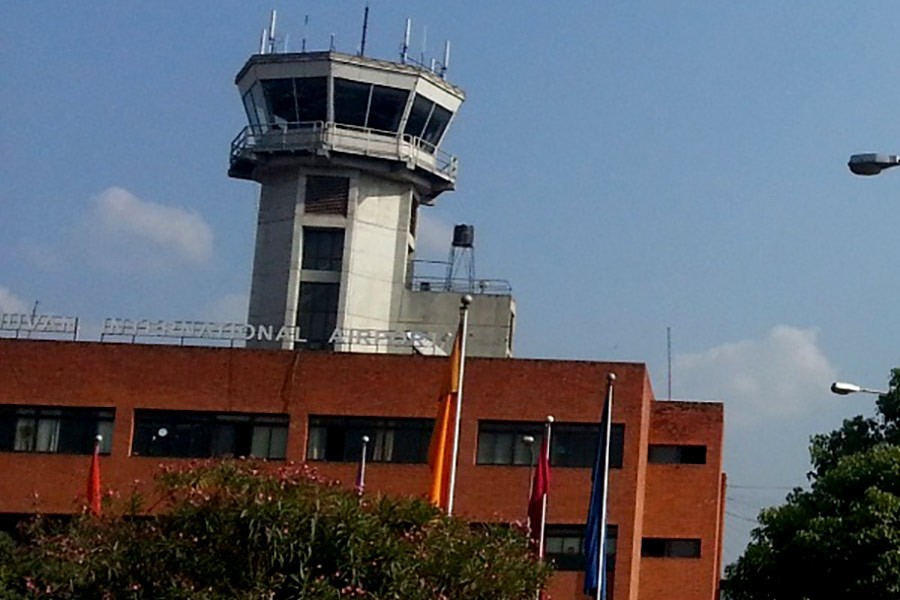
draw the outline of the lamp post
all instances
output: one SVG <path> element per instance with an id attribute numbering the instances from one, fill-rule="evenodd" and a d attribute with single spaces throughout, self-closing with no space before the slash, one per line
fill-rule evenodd
<path id="1" fill-rule="evenodd" d="M 866 153 L 862 154 L 855 154 L 851 156 L 848 162 L 848 166 L 851 172 L 857 175 L 864 176 L 870 176 L 880 174 L 883 170 L 898 166 L 900 166 L 900 156 L 887 154 L 875 153 Z"/>
<path id="2" fill-rule="evenodd" d="M 533 490 L 533 473 L 535 460 L 534 459 L 534 447 L 535 437 L 531 435 L 523 435 L 521 438 L 521 442 L 528 448 L 530 457 L 529 464 L 529 475 L 528 496 L 527 500 L 530 501 Z"/>
<path id="3" fill-rule="evenodd" d="M 832 383 L 831 388 L 832 393 L 843 396 L 855 393 L 865 393 L 879 395 L 884 395 L 888 393 L 887 391 L 875 390 L 862 387 L 856 384 L 836 381 L 837 382 Z"/>

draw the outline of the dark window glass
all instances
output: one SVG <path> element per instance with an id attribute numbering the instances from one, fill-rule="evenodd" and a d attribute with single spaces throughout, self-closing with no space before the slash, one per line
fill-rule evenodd
<path id="1" fill-rule="evenodd" d="M 298 78 L 294 80 L 299 123 L 300 122 L 325 121 L 327 117 L 327 77 L 314 77 L 312 78 Z"/>
<path id="2" fill-rule="evenodd" d="M 541 445 L 544 428 L 542 424 L 531 422 L 501 422 L 481 421 L 479 425 L 477 464 L 512 465 L 528 465 L 531 457 L 531 451 L 522 441 L 523 436 L 529 435 L 535 438 L 532 447 L 536 455 Z M 600 429 L 598 424 L 564 423 L 556 423 L 553 428 L 551 443 L 551 465 L 561 467 L 593 468 Z M 624 448 L 624 425 L 612 423 L 610 468 L 622 468 Z"/>
<path id="3" fill-rule="evenodd" d="M 412 107 L 404 129 L 404 133 L 416 137 L 421 137 L 433 107 L 435 103 L 417 94 L 414 99 Z"/>
<path id="4" fill-rule="evenodd" d="M 203 458 L 216 457 L 251 457 L 271 459 L 285 459 L 288 425 L 288 415 L 258 415 L 234 413 L 212 413 L 185 411 L 136 410 L 132 454 L 136 456 Z"/>
<path id="5" fill-rule="evenodd" d="M 372 85 L 354 81 L 337 78 L 334 81 L 334 102 L 335 122 L 343 124 L 364 127 L 369 106 L 369 98 Z"/>
<path id="6" fill-rule="evenodd" d="M 478 446 L 476 460 L 476 464 L 489 465 L 529 465 L 540 450 L 543 437 L 544 428 L 540 423 L 524 422 L 484 422 L 479 422 Z M 529 446 L 523 442 L 523 436 L 533 436 L 534 442 Z"/>
<path id="7" fill-rule="evenodd" d="M 328 347 L 328 342 L 336 326 L 339 295 L 339 284 L 322 282 L 301 282 L 300 291 L 298 323 L 301 337 L 306 340 L 306 347 L 312 349 L 323 349 Z"/>
<path id="8" fill-rule="evenodd" d="M 648 451 L 648 462 L 655 464 L 706 464 L 706 459 L 707 451 L 706 446 L 700 445 L 666 445 L 650 444 Z"/>
<path id="9" fill-rule="evenodd" d="M 288 124 L 295 124 L 298 120 L 293 79 L 270 79 L 261 81 L 267 104 L 271 122 L 286 129 Z"/>
<path id="10" fill-rule="evenodd" d="M 96 436 L 102 436 L 100 452 L 109 455 L 111 448 L 114 417 L 114 410 L 110 409 L 0 405 L 0 452 L 41 452 L 65 454 L 92 454 Z"/>
<path id="11" fill-rule="evenodd" d="M 407 100 L 408 92 L 399 89 L 375 85 L 373 87 L 367 123 L 368 128 L 384 131 L 397 132 Z"/>
<path id="12" fill-rule="evenodd" d="M 311 416 L 306 460 L 318 461 L 355 462 L 360 459 L 362 448 L 362 436 L 368 436 L 370 440 L 367 447 L 367 460 L 373 462 L 400 463 L 427 463 L 428 448 L 434 420 L 406 418 L 393 419 L 358 417 L 341 417 Z"/>
<path id="13" fill-rule="evenodd" d="M 305 227 L 303 231 L 303 246 L 302 269 L 341 272 L 342 262 L 344 242 L 344 230 L 333 228 L 313 228 Z"/>
<path id="14" fill-rule="evenodd" d="M 600 437 L 600 426 L 596 424 L 575 424 L 559 423 L 554 426 L 551 448 L 551 464 L 555 466 L 569 467 L 592 468 L 596 457 L 597 447 Z M 609 468 L 621 469 L 623 465 L 624 443 L 624 424 L 613 423 L 611 429 Z"/>
<path id="15" fill-rule="evenodd" d="M 318 176 L 311 175 L 306 177 L 304 212 L 310 214 L 332 214 L 346 216 L 349 194 L 350 179 L 346 177 Z"/>
<path id="16" fill-rule="evenodd" d="M 255 127 L 259 125 L 259 121 L 252 93 L 252 89 L 246 92 L 243 97 L 243 102 L 248 121 L 250 125 Z"/>
<path id="17" fill-rule="evenodd" d="M 646 537 L 642 539 L 641 554 L 644 557 L 667 558 L 699 558 L 701 555 L 701 539 L 680 539 L 658 538 Z"/>
<path id="18" fill-rule="evenodd" d="M 436 146 L 440 140 L 450 120 L 452 113 L 448 110 L 438 105 L 435 105 L 430 118 L 426 126 L 422 137 L 424 141 L 433 146 Z"/>
<path id="19" fill-rule="evenodd" d="M 585 567 L 584 534 L 584 525 L 552 525 L 548 524 L 545 531 L 545 550 L 547 558 L 559 571 L 583 571 Z M 614 523 L 607 526 L 606 567 L 607 572 L 614 571 L 616 552 L 618 528 Z"/>

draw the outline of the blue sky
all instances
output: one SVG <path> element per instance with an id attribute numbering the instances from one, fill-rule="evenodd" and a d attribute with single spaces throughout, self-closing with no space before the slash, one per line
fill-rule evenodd
<path id="1" fill-rule="evenodd" d="M 449 78 L 469 95 L 446 144 L 461 160 L 459 187 L 422 216 L 432 258 L 444 259 L 453 223 L 476 224 L 478 275 L 511 280 L 518 303 L 517 355 L 647 362 L 658 397 L 666 396 L 666 327 L 673 335 L 673 397 L 724 400 L 727 414 L 726 463 L 731 480 L 726 561 L 738 556 L 758 506 L 781 501 L 788 486 L 805 482 L 807 436 L 836 427 L 844 417 L 873 410 L 870 397 L 835 398 L 827 392 L 831 379 L 843 377 L 875 388 L 885 385 L 900 334 L 894 301 L 898 293 L 900 173 L 864 179 L 848 174 L 845 159 L 855 151 L 900 152 L 900 63 L 894 59 L 900 14 L 892 2 L 722 2 L 705 1 L 404 3 L 373 0 L 367 53 L 386 58 L 396 57 L 406 16 L 413 17 L 413 50 L 421 53 L 422 27 L 427 26 L 427 52 L 439 57 L 444 38 L 453 41 Z M 338 50 L 356 51 L 364 2 L 17 2 L 6 5 L 0 31 L 0 311 L 29 310 L 37 299 L 41 312 L 76 315 L 96 324 L 105 317 L 242 319 L 249 286 L 257 187 L 226 176 L 229 143 L 245 122 L 232 78 L 255 48 L 271 7 L 279 10 L 279 29 L 297 49 L 308 13 L 307 47 L 323 49 L 334 32 Z"/>

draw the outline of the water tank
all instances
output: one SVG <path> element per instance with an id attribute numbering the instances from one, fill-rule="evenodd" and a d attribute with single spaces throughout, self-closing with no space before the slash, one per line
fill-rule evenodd
<path id="1" fill-rule="evenodd" d="M 452 244 L 453 247 L 464 248 L 473 248 L 474 244 L 474 225 L 462 224 L 454 225 Z"/>

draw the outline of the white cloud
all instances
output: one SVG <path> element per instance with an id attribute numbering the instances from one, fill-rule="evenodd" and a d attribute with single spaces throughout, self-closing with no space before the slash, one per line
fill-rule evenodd
<path id="1" fill-rule="evenodd" d="M 108 264 L 159 267 L 179 263 L 198 265 L 207 262 L 212 256 L 213 233 L 210 227 L 200 215 L 182 208 L 164 205 L 144 200 L 119 187 L 109 187 L 95 198 L 90 222 L 92 237 L 90 241 L 99 252 L 98 257 Z"/>
<path id="2" fill-rule="evenodd" d="M 0 313 L 4 312 L 9 313 L 24 313 L 29 312 L 25 302 L 16 296 L 7 288 L 0 286 Z"/>
<path id="3" fill-rule="evenodd" d="M 212 301 L 206 305 L 201 319 L 216 322 L 236 322 L 241 323 L 245 322 L 247 318 L 249 299 L 248 294 L 232 293 L 226 294 Z"/>
<path id="4" fill-rule="evenodd" d="M 721 400 L 725 403 L 727 419 L 733 425 L 748 425 L 772 418 L 795 417 L 809 412 L 828 395 L 828 386 L 838 373 L 819 347 L 816 330 L 781 325 L 772 328 L 764 338 L 727 343 L 696 354 L 677 355 L 673 362 L 673 381 L 681 392 L 692 398 Z"/>

